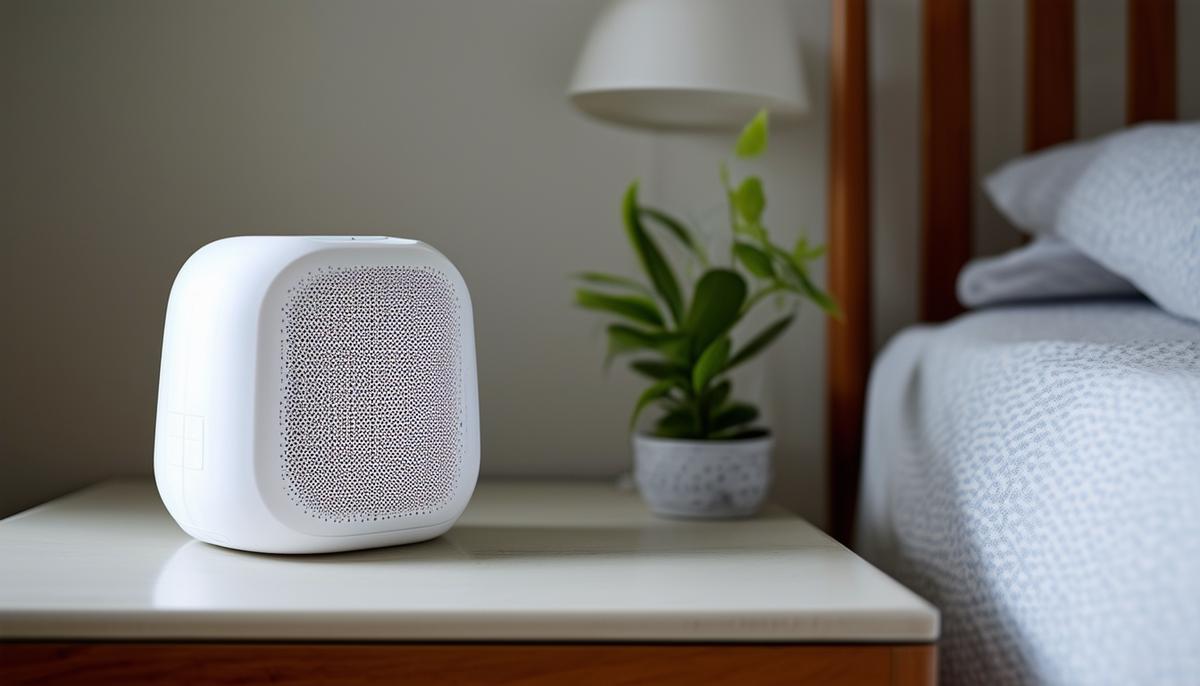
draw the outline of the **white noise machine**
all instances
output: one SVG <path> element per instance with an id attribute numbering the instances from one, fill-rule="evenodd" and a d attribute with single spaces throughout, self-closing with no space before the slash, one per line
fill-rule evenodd
<path id="1" fill-rule="evenodd" d="M 480 450 L 476 368 L 471 304 L 463 277 L 441 253 L 418 241 L 385 237 L 255 237 L 226 238 L 203 247 L 186 262 L 172 286 L 166 315 L 156 429 L 154 465 L 157 486 L 168 511 L 186 532 L 200 540 L 227 547 L 267 553 L 319 553 L 408 543 L 436 537 L 448 530 L 464 510 L 477 482 Z"/>

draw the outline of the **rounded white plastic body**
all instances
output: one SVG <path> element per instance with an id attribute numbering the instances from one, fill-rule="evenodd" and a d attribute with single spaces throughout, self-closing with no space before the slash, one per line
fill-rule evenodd
<path id="1" fill-rule="evenodd" d="M 221 239 L 198 250 L 183 266 L 172 287 L 165 322 L 154 459 L 156 483 L 167 510 L 187 533 L 205 542 L 243 550 L 273 553 L 317 553 L 402 544 L 433 538 L 447 531 L 462 513 L 474 489 L 479 469 L 479 420 L 472 311 L 466 286 L 459 272 L 443 255 L 422 242 L 388 237 L 304 237 L 256 236 Z M 310 274 L 378 268 L 393 269 L 410 267 L 433 273 L 452 290 L 453 316 L 457 334 L 455 416 L 458 438 L 453 456 L 453 482 L 439 485 L 443 496 L 430 506 L 385 517 L 360 516 L 336 521 L 304 509 L 296 500 L 296 484 L 288 482 L 282 423 L 285 365 L 280 352 L 285 340 L 283 317 L 292 291 Z M 335 451 L 310 464 L 329 464 L 329 474 L 317 475 L 329 482 L 346 478 Z M 356 360 L 331 362 L 355 371 Z M 397 475 L 388 482 L 401 489 L 403 475 Z M 347 431 L 354 431 L 359 418 L 351 416 Z M 364 361 L 377 367 L 388 360 Z M 373 410 L 364 405 L 362 420 Z M 399 469 L 395 463 L 377 469 Z"/>

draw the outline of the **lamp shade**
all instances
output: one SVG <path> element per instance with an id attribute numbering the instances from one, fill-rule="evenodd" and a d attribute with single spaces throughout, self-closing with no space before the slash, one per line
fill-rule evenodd
<path id="1" fill-rule="evenodd" d="M 783 119 L 800 115 L 809 109 L 800 48 L 784 6 L 775 0 L 613 0 L 598 17 L 582 51 L 569 90 L 570 100 L 582 111 L 601 119 L 634 126 L 657 128 L 703 128 L 740 126 L 761 108 L 768 108 L 774 117 Z"/>

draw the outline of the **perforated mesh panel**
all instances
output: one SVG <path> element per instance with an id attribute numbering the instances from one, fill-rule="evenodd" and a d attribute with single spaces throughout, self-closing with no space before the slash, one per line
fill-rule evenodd
<path id="1" fill-rule="evenodd" d="M 289 291 L 283 310 L 281 357 L 282 371 L 280 417 L 283 478 L 291 501 L 310 516 L 323 521 L 341 523 L 374 521 L 431 513 L 443 507 L 452 496 L 458 479 L 465 438 L 459 305 L 454 285 L 439 271 L 428 267 L 382 266 L 314 270 Z"/>

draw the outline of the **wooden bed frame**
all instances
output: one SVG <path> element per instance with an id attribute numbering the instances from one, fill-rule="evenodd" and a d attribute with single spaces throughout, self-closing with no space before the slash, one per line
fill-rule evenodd
<path id="1" fill-rule="evenodd" d="M 827 385 L 830 515 L 831 532 L 842 542 L 851 543 L 860 477 L 865 391 L 872 354 L 870 283 L 870 194 L 867 0 L 833 0 L 828 244 L 829 286 L 844 310 L 844 320 L 829 323 L 827 345 Z M 972 190 L 971 0 L 922 0 L 921 180 L 922 217 L 919 310 L 922 321 L 938 322 L 957 315 L 962 309 L 955 297 L 956 274 L 970 256 Z M 1075 0 L 1026 0 L 1026 149 L 1034 150 L 1074 138 L 1075 131 Z M 1126 122 L 1131 123 L 1176 117 L 1176 55 L 1175 0 L 1127 0 L 1128 30 Z"/>

